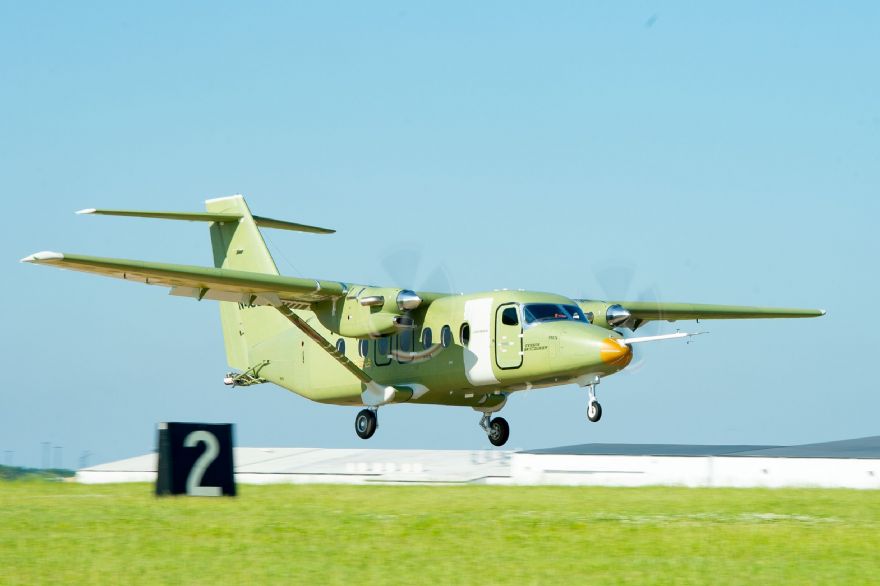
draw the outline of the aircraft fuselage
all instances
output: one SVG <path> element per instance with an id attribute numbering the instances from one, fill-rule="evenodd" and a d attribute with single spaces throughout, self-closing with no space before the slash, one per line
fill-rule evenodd
<path id="1" fill-rule="evenodd" d="M 411 311 L 415 327 L 392 335 L 363 339 L 340 337 L 325 327 L 311 310 L 296 312 L 361 369 L 379 383 L 399 389 L 394 402 L 406 402 L 466 406 L 489 410 L 499 409 L 510 392 L 576 382 L 583 384 L 622 370 L 632 360 L 629 348 L 608 340 L 622 337 L 617 332 L 590 323 L 590 314 L 585 314 L 574 300 L 554 294 L 505 290 L 440 298 L 424 309 Z M 263 362 L 260 377 L 313 400 L 339 404 L 361 404 L 362 383 L 302 332 L 286 323 L 280 323 L 276 333 L 251 349 L 251 364 Z M 407 354 L 429 349 L 440 343 L 440 348 L 426 359 L 409 359 Z M 275 312 L 271 307 L 249 307 L 241 311 Z"/>

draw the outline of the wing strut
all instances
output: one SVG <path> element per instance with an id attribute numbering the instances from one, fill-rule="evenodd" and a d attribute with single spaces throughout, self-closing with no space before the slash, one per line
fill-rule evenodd
<path id="1" fill-rule="evenodd" d="M 708 333 L 709 332 L 698 332 L 694 333 L 676 332 L 677 333 L 651 336 L 624 338 L 618 338 L 614 340 L 622 345 L 630 345 L 638 343 L 650 342 L 663 340 L 684 338 L 691 337 Z"/>
<path id="2" fill-rule="evenodd" d="M 273 300 L 272 305 L 293 324 L 317 344 L 340 364 L 363 383 L 366 388 L 361 394 L 364 405 L 376 407 L 393 401 L 397 392 L 396 388 L 378 383 L 358 367 L 305 321 L 279 300 Z"/>

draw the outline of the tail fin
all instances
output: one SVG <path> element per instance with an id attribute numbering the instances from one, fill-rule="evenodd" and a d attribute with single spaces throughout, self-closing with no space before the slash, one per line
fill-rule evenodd
<path id="1" fill-rule="evenodd" d="M 215 267 L 279 275 L 275 263 L 244 199 L 241 195 L 206 200 L 206 211 L 241 216 L 238 221 L 212 223 L 210 229 L 212 247 Z M 253 345 L 277 335 L 291 326 L 285 318 L 272 308 L 262 307 L 245 309 L 235 303 L 220 302 L 220 315 L 228 366 L 244 371 L 253 366 L 248 352 Z"/>
<path id="2" fill-rule="evenodd" d="M 242 195 L 206 200 L 206 212 L 184 212 L 108 209 L 91 208 L 80 210 L 78 214 L 157 218 L 169 220 L 202 221 L 211 223 L 210 230 L 215 267 L 249 272 L 278 275 L 278 271 L 258 227 L 263 227 L 323 234 L 333 234 L 334 230 L 252 215 Z M 253 350 L 263 342 L 290 331 L 292 327 L 288 320 L 272 307 L 243 307 L 236 303 L 220 301 L 222 326 L 228 361 L 231 367 L 242 370 L 247 370 L 254 365 Z"/>
<path id="3" fill-rule="evenodd" d="M 210 231 L 215 267 L 271 274 L 275 275 L 279 274 L 275 263 L 270 254 L 263 238 L 242 195 L 206 200 L 206 211 L 240 217 L 238 221 L 215 222 L 211 224 Z"/>

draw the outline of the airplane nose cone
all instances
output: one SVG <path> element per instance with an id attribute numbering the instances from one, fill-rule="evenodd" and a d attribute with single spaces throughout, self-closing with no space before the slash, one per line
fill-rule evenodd
<path id="1" fill-rule="evenodd" d="M 632 351 L 630 346 L 620 343 L 612 338 L 605 338 L 600 345 L 600 357 L 602 361 L 607 364 L 620 365 L 624 366 L 632 359 Z"/>

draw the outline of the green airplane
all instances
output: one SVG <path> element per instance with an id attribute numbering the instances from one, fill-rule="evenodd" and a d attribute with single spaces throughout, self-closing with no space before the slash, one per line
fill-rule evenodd
<path id="1" fill-rule="evenodd" d="M 437 293 L 343 282 L 281 276 L 262 238 L 259 227 L 328 234 L 333 230 L 252 215 L 242 195 L 206 200 L 206 212 L 200 213 L 87 209 L 76 213 L 209 222 L 214 268 L 87 256 L 45 251 L 27 256 L 22 262 L 41 264 L 171 288 L 170 295 L 218 301 L 228 365 L 236 371 L 227 374 L 224 383 L 237 387 L 270 382 L 317 402 L 365 407 L 355 417 L 355 432 L 365 440 L 376 432 L 378 407 L 398 403 L 432 404 L 470 407 L 482 414 L 480 425 L 494 446 L 504 445 L 510 435 L 507 421 L 492 415 L 501 410 L 512 392 L 572 383 L 588 388 L 587 418 L 595 423 L 603 414 L 595 392 L 600 379 L 624 370 L 631 362 L 633 345 L 696 335 L 682 332 L 652 336 L 624 336 L 623 329 L 633 332 L 651 320 L 678 320 L 817 317 L 826 314 L 821 310 L 673 303 L 584 300 L 548 293 L 503 290 L 466 294 Z"/>

